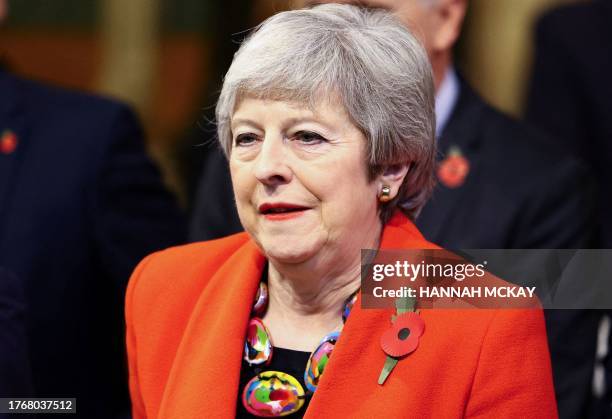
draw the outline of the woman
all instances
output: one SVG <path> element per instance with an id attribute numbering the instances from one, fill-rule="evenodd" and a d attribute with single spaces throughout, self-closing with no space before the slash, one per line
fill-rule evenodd
<path id="1" fill-rule="evenodd" d="M 128 350 L 134 418 L 270 417 L 290 414 L 294 417 L 552 417 L 556 415 L 542 313 L 537 310 L 424 311 L 407 313 L 413 327 L 413 352 L 393 360 L 381 337 L 389 329 L 392 310 L 361 310 L 360 305 L 360 248 L 432 248 L 412 223 L 431 192 L 435 152 L 432 77 L 426 55 L 416 39 L 388 13 L 349 6 L 330 5 L 281 13 L 267 20 L 240 48 L 226 76 L 217 107 L 219 140 L 229 159 L 237 208 L 246 232 L 219 240 L 166 250 L 145 259 L 132 276 L 127 297 Z"/>

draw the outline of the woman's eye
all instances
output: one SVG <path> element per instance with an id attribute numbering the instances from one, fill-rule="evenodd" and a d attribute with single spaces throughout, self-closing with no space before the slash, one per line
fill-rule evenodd
<path id="1" fill-rule="evenodd" d="M 257 139 L 257 137 L 253 134 L 241 134 L 236 137 L 235 141 L 235 145 L 238 146 L 247 146 L 253 144 Z"/>
<path id="2" fill-rule="evenodd" d="M 327 141 L 324 137 L 316 133 L 308 131 L 300 131 L 294 134 L 294 139 L 299 141 L 305 144 L 318 144 Z"/>

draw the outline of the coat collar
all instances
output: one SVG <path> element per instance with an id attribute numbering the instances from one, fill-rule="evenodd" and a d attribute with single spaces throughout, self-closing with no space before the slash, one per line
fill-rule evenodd
<path id="1" fill-rule="evenodd" d="M 248 241 L 224 263 L 211 279 L 195 306 L 178 349 L 168 380 L 159 412 L 159 418 L 184 417 L 210 417 L 212 411 L 219 418 L 232 418 L 235 414 L 245 333 L 253 301 L 266 259 L 252 241 Z M 375 388 L 385 357 L 378 343 L 381 335 L 389 324 L 393 310 L 364 310 L 360 308 L 360 296 L 346 323 L 331 360 L 307 411 L 306 418 L 323 417 L 333 403 L 337 409 L 359 406 L 371 388 Z M 381 248 L 420 248 L 428 245 L 411 221 L 398 212 L 385 227 L 381 242 Z M 181 391 L 180 388 L 200 388 L 201 392 Z M 343 389 L 343 397 L 338 397 L 338 389 Z"/>

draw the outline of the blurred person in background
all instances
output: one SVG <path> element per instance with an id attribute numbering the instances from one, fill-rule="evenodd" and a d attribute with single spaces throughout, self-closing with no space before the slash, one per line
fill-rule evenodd
<path id="1" fill-rule="evenodd" d="M 595 176 L 599 193 L 599 207 L 597 221 L 597 247 L 612 248 L 612 197 L 610 193 L 612 186 L 612 0 L 599 0 L 567 6 L 548 12 L 538 23 L 536 33 L 536 52 L 526 114 L 527 121 L 548 132 L 559 142 L 559 146 L 567 147 L 576 155 L 588 162 Z"/>
<path id="2" fill-rule="evenodd" d="M 147 155 L 138 121 L 127 106 L 114 101 L 61 89 L 22 79 L 0 69 L 0 264 L 14 272 L 24 285 L 27 307 L 26 326 L 35 397 L 77 397 L 77 418 L 113 418 L 129 409 L 124 347 L 123 304 L 129 274 L 141 258 L 153 251 L 184 242 L 186 230 L 183 218 L 172 195 L 164 187 L 160 174 Z M 0 0 L 0 12 L 6 8 L 6 0 Z"/>
<path id="3" fill-rule="evenodd" d="M 535 58 L 526 113 L 527 121 L 549 133 L 558 143 L 558 147 L 567 147 L 575 155 L 588 163 L 594 175 L 598 192 L 598 210 L 595 219 L 596 235 L 593 247 L 612 248 L 612 143 L 612 0 L 599 0 L 590 2 L 564 6 L 546 13 L 539 21 L 536 28 L 535 49 Z M 582 357 L 577 357 L 573 350 L 567 351 L 560 347 L 558 359 L 553 361 L 562 367 L 566 381 L 558 384 L 558 397 L 582 400 L 583 410 L 572 410 L 573 417 L 586 417 L 588 409 L 596 417 L 598 408 L 608 416 L 612 416 L 612 359 L 609 355 L 604 362 L 606 374 L 606 391 L 603 403 L 597 404 L 597 400 L 593 398 L 590 384 L 596 352 L 596 341 L 588 339 L 579 339 L 573 346 L 582 345 Z M 575 327 L 567 327 L 564 341 L 574 341 Z M 586 383 L 581 389 L 571 384 L 577 380 Z M 599 311 L 593 315 L 604 315 Z M 608 342 L 608 355 L 611 348 Z"/>
<path id="4" fill-rule="evenodd" d="M 415 222 L 427 239 L 447 248 L 571 248 L 584 246 L 591 238 L 592 189 L 590 177 L 581 163 L 560 147 L 556 147 L 539 134 L 486 104 L 461 76 L 454 66 L 452 49 L 460 34 L 467 6 L 467 0 L 367 0 L 346 2 L 366 7 L 392 10 L 404 23 L 422 37 L 432 65 L 436 90 L 436 133 L 439 156 L 437 174 L 439 185 Z M 242 230 L 231 195 L 227 163 L 218 152 L 204 169 L 196 199 L 191 228 L 191 239 L 209 239 Z M 582 343 L 564 338 L 568 325 L 573 330 L 581 330 L 589 344 L 595 344 L 599 316 L 586 312 L 551 312 L 547 313 L 547 325 L 553 358 L 557 350 L 582 352 Z M 585 374 L 571 384 L 580 388 L 590 384 Z M 560 381 L 567 382 L 561 370 L 555 370 L 555 376 Z M 569 405 L 575 405 L 582 407 L 582 401 L 568 400 Z"/>
<path id="5" fill-rule="evenodd" d="M 28 348 L 25 327 L 25 301 L 23 293 L 23 284 L 9 271 L 0 266 L 0 397 L 27 397 L 33 394 L 30 369 L 27 350 Z"/>

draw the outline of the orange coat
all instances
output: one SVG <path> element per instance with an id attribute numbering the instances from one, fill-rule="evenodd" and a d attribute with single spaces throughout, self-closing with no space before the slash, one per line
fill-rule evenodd
<path id="1" fill-rule="evenodd" d="M 392 310 L 363 310 L 356 303 L 306 413 L 306 418 L 531 418 L 553 418 L 557 415 L 545 328 L 541 310 L 459 310 L 441 309 L 420 311 L 426 327 L 417 350 L 399 362 L 383 386 L 376 384 L 385 360 L 379 341 L 381 335 L 390 325 Z M 235 412 L 246 327 L 265 259 L 246 233 L 242 233 L 222 239 L 173 248 L 148 256 L 136 269 L 131 279 L 126 300 L 127 341 L 134 419 L 232 418 Z M 380 248 L 427 248 L 432 246 L 404 216 L 396 215 L 385 228 Z"/>

